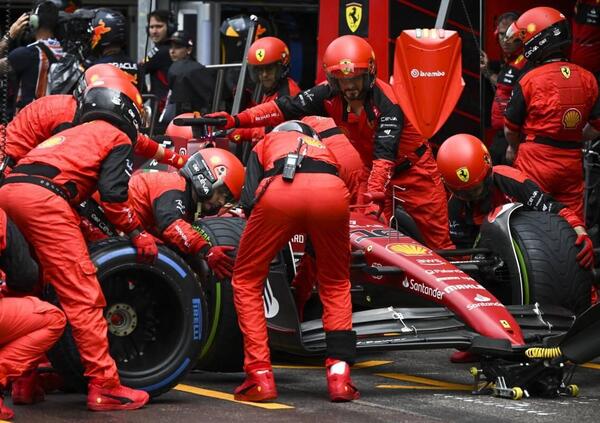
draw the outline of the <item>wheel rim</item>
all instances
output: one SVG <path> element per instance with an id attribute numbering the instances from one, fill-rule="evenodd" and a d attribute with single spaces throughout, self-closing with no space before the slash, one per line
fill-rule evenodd
<path id="1" fill-rule="evenodd" d="M 184 340 L 184 331 L 182 311 L 178 298 L 163 274 L 155 269 L 132 264 L 118 267 L 103 275 L 101 282 L 107 305 L 104 314 L 107 321 L 110 353 L 117 364 L 121 378 L 139 378 L 155 374 L 168 364 L 182 347 Z"/>

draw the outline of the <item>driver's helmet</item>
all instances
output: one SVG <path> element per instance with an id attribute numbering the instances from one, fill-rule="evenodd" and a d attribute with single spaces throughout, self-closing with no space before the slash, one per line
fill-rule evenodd
<path id="1" fill-rule="evenodd" d="M 334 90 L 339 92 L 339 88 L 338 79 L 349 78 L 353 78 L 359 76 L 363 76 L 364 80 L 364 89 L 371 89 L 376 79 L 376 64 L 374 51 L 370 44 L 363 38 L 353 35 L 344 35 L 332 41 L 326 49 L 323 58 L 323 67 L 329 84 Z"/>
<path id="2" fill-rule="evenodd" d="M 226 150 L 218 148 L 208 148 L 199 151 L 191 156 L 180 172 L 191 183 L 199 201 L 210 199 L 217 190 L 225 193 L 227 202 L 239 201 L 245 177 L 244 167 L 238 158 L 233 154 Z"/>
<path id="3" fill-rule="evenodd" d="M 564 56 L 568 53 L 571 45 L 571 36 L 567 19 L 562 13 L 555 9 L 550 7 L 537 7 L 529 10 L 522 14 L 516 21 L 511 24 L 506 33 L 506 40 L 513 42 L 521 39 L 523 46 L 523 54 L 526 59 L 533 62 L 539 62 L 552 55 L 559 53 Z"/>
<path id="4" fill-rule="evenodd" d="M 492 172 L 492 166 L 491 157 L 485 145 L 475 136 L 468 134 L 457 134 L 447 139 L 440 147 L 437 154 L 437 165 L 443 180 L 448 189 L 454 193 L 460 198 L 468 200 L 474 199 L 472 194 L 482 194 L 481 188 Z"/>
<path id="5" fill-rule="evenodd" d="M 184 139 L 188 141 L 194 138 L 193 132 L 191 126 L 179 126 L 175 125 L 173 121 L 180 118 L 194 118 L 198 116 L 193 112 L 187 112 L 176 116 L 169 124 L 166 129 L 165 135 L 171 138 L 179 138 Z"/>
<path id="6" fill-rule="evenodd" d="M 135 85 L 135 80 L 133 76 L 117 67 L 111 64 L 96 64 L 87 69 L 84 73 L 74 91 L 73 94 L 76 100 L 80 101 L 85 91 L 88 86 L 110 86 L 112 80 L 123 80 L 128 81 L 133 85 Z"/>
<path id="7" fill-rule="evenodd" d="M 93 32 L 92 34 L 91 47 L 93 52 L 98 52 L 110 45 L 117 45 L 124 46 L 126 42 L 127 27 L 125 17 L 120 12 L 105 8 L 95 9 L 95 15 L 92 21 Z"/>
<path id="8" fill-rule="evenodd" d="M 258 81 L 258 72 L 262 67 L 271 66 L 277 66 L 276 80 L 286 78 L 289 72 L 290 54 L 287 46 L 281 39 L 274 37 L 266 37 L 256 40 L 250 47 L 247 56 L 250 74 L 254 82 Z"/>
<path id="9" fill-rule="evenodd" d="M 298 120 L 291 120 L 282 123 L 273 128 L 272 133 L 283 132 L 296 132 L 313 138 L 317 140 L 321 140 L 318 134 L 310 125 Z"/>
<path id="10" fill-rule="evenodd" d="M 86 89 L 78 106 L 76 114 L 75 123 L 78 124 L 95 120 L 104 120 L 109 122 L 120 129 L 129 136 L 132 142 L 136 142 L 138 131 L 142 123 L 143 105 L 141 96 L 135 86 L 125 79 L 107 79 L 108 83 L 100 85 L 91 85 Z"/>

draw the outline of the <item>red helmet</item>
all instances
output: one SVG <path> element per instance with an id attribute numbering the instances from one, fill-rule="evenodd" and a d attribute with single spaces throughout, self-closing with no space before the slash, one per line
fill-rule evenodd
<path id="1" fill-rule="evenodd" d="M 164 134 L 172 138 L 178 138 L 185 139 L 185 141 L 195 138 L 193 134 L 191 126 L 176 126 L 171 120 Z M 183 113 L 175 117 L 173 120 L 180 118 L 195 118 L 200 116 L 192 112 L 187 113 Z"/>
<path id="2" fill-rule="evenodd" d="M 135 80 L 133 76 L 117 67 L 111 64 L 104 63 L 106 64 L 100 64 L 94 65 L 87 69 L 76 88 L 73 94 L 78 101 L 80 100 L 86 88 L 91 85 L 100 86 L 111 86 L 109 80 L 118 80 L 120 79 L 128 81 L 135 86 Z"/>
<path id="3" fill-rule="evenodd" d="M 275 37 L 265 37 L 257 40 L 250 46 L 247 57 L 250 68 L 250 75 L 254 81 L 258 81 L 257 72 L 261 66 L 272 65 L 278 65 L 276 80 L 287 77 L 289 72 L 290 54 L 287 45 L 281 40 Z"/>
<path id="4" fill-rule="evenodd" d="M 519 19 L 512 23 L 506 33 L 506 41 L 512 41 L 521 40 L 523 43 L 523 55 L 529 60 L 533 62 L 540 61 L 553 54 L 559 53 L 566 54 L 571 44 L 571 37 L 568 22 L 565 16 L 557 10 L 549 7 L 537 7 L 529 10 L 522 14 Z"/>
<path id="5" fill-rule="evenodd" d="M 85 91 L 80 102 L 76 113 L 75 122 L 78 124 L 95 120 L 104 120 L 110 122 L 128 135 L 132 142 L 136 142 L 138 131 L 142 123 L 143 105 L 141 96 L 135 86 L 125 79 L 117 78 L 107 78 L 106 84 L 89 86 Z"/>
<path id="6" fill-rule="evenodd" d="M 227 195 L 228 202 L 239 200 L 245 177 L 244 167 L 238 158 L 233 154 L 226 150 L 218 148 L 207 148 L 199 151 L 191 156 L 185 165 L 180 171 L 183 176 L 192 183 L 194 190 L 200 200 L 205 200 L 211 198 L 215 191 L 224 189 Z"/>
<path id="7" fill-rule="evenodd" d="M 477 187 L 484 182 L 491 172 L 492 166 L 490 155 L 485 145 L 475 136 L 468 134 L 457 134 L 447 139 L 440 147 L 437 154 L 437 165 L 446 186 L 452 191 L 467 191 Z"/>
<path id="8" fill-rule="evenodd" d="M 363 38 L 353 35 L 344 35 L 332 41 L 328 46 L 324 54 L 323 61 L 323 67 L 330 85 L 335 90 L 339 90 L 339 86 L 337 82 L 337 78 L 350 78 L 362 75 L 365 77 L 365 88 L 371 88 L 375 82 L 376 68 L 376 64 L 374 51 L 370 44 Z"/>

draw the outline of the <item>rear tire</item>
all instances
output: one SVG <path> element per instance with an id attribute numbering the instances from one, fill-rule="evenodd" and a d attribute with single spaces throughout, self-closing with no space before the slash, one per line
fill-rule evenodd
<path id="1" fill-rule="evenodd" d="M 128 240 L 123 238 L 111 238 L 89 246 L 90 256 L 97 269 L 97 275 L 107 302 L 104 314 L 108 321 L 108 336 L 111 356 L 115 359 L 122 385 L 144 390 L 154 397 L 168 391 L 180 381 L 194 365 L 206 333 L 207 310 L 203 291 L 193 271 L 177 254 L 163 245 L 159 246 L 159 256 L 154 264 L 137 263 L 137 253 Z M 69 324 L 62 337 L 48 354 L 53 366 L 64 376 L 66 390 L 86 392 L 87 382 L 83 375 L 83 369 Z M 55 304 L 59 304 L 56 295 L 50 288 L 45 296 Z"/>
<path id="2" fill-rule="evenodd" d="M 233 291 L 230 279 L 219 280 L 208 268 L 203 260 L 196 257 L 189 257 L 188 261 L 198 274 L 202 275 L 203 285 L 206 295 L 209 313 L 207 335 L 206 340 L 199 355 L 196 367 L 204 370 L 222 372 L 237 372 L 243 369 L 243 339 L 238 323 L 233 297 Z M 226 217 L 224 218 L 205 218 L 195 223 L 194 227 L 213 245 L 222 245 L 235 246 L 236 250 L 231 251 L 234 258 L 246 221 L 236 217 Z"/>
<path id="3" fill-rule="evenodd" d="M 525 303 L 534 303 L 560 305 L 578 314 L 589 307 L 591 300 L 590 293 L 592 277 L 592 273 L 580 267 L 575 259 L 579 249 L 575 245 L 576 235 L 571 226 L 561 217 L 554 214 L 520 210 L 511 217 L 510 225 L 524 282 Z"/>

